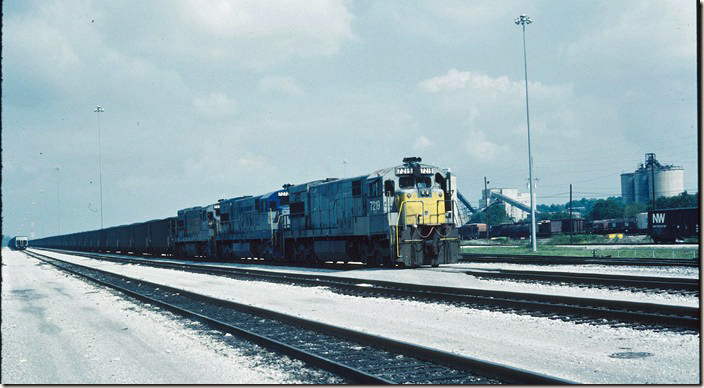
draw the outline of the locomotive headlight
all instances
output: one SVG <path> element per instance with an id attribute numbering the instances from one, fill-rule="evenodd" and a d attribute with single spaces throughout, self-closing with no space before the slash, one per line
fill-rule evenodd
<path id="1" fill-rule="evenodd" d="M 438 197 L 442 197 L 442 192 L 439 192 L 438 195 Z"/>
<path id="2" fill-rule="evenodd" d="M 407 193 L 406 196 L 407 194 L 407 198 L 411 198 L 411 193 Z"/>

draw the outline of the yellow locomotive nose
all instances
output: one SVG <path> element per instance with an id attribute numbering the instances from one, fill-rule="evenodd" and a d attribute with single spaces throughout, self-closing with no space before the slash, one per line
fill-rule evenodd
<path id="1" fill-rule="evenodd" d="M 446 222 L 445 215 L 445 199 L 442 192 L 438 190 L 424 189 L 428 191 L 420 195 L 417 190 L 401 193 L 396 196 L 396 203 L 399 210 L 400 223 L 403 225 L 418 225 L 441 224 Z"/>

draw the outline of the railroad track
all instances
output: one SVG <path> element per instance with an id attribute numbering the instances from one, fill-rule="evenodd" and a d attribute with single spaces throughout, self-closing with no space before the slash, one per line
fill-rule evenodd
<path id="1" fill-rule="evenodd" d="M 122 263 L 129 263 L 194 272 L 240 279 L 291 284 L 302 286 L 327 287 L 332 291 L 345 294 L 366 297 L 404 298 L 435 303 L 446 303 L 461 307 L 489 310 L 600 325 L 624 326 L 642 330 L 664 330 L 687 333 L 698 333 L 700 328 L 700 310 L 696 307 L 675 306 L 649 303 L 514 292 L 424 285 L 374 280 L 328 276 L 320 274 L 304 274 L 184 263 L 168 261 L 139 259 L 130 257 L 100 254 L 70 253 L 75 255 Z"/>
<path id="2" fill-rule="evenodd" d="M 72 263 L 34 252 L 24 252 L 29 256 L 55 266 L 60 269 L 118 291 L 145 302 L 205 323 L 222 331 L 237 335 L 257 344 L 317 366 L 357 383 L 385 384 L 418 383 L 447 384 L 485 384 L 508 383 L 531 384 L 566 384 L 570 381 L 442 351 L 300 318 L 260 308 L 214 298 L 191 292 Z"/>
<path id="3" fill-rule="evenodd" d="M 623 258 L 601 257 L 560 256 L 504 254 L 468 253 L 462 253 L 462 257 L 458 262 L 465 263 L 484 263 L 488 262 L 493 263 L 545 264 L 586 264 L 609 265 L 646 266 L 666 266 L 699 267 L 699 259 L 663 259 L 641 258 Z"/>
<path id="4" fill-rule="evenodd" d="M 489 279 L 503 279 L 549 283 L 568 283 L 572 285 L 600 286 L 612 289 L 629 289 L 649 291 L 661 291 L 672 293 L 698 296 L 700 292 L 700 286 L 699 279 L 685 278 L 652 277 L 640 276 L 616 275 L 588 273 L 542 271 L 505 270 L 501 269 L 474 269 L 460 271 L 475 277 Z"/>

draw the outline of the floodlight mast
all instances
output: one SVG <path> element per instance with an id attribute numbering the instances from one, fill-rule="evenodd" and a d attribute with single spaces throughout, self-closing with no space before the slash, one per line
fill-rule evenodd
<path id="1" fill-rule="evenodd" d="M 99 138 L 98 136 L 99 144 L 99 174 L 100 196 L 100 202 L 101 224 L 101 228 L 102 230 L 104 225 L 103 212 L 103 204 L 102 181 L 102 168 L 101 145 L 101 138 L 100 117 L 100 113 L 104 112 L 104 110 L 101 106 L 97 106 L 94 110 L 94 112 L 98 113 L 98 132 Z"/>
<path id="2" fill-rule="evenodd" d="M 525 91 L 526 99 L 526 112 L 527 122 L 528 144 L 529 170 L 530 204 L 531 202 L 531 231 L 532 251 L 537 252 L 536 229 L 535 204 L 533 174 L 532 172 L 533 168 L 532 163 L 531 148 L 530 125 L 529 113 L 528 92 L 527 69 L 526 41 L 525 36 L 525 24 L 532 24 L 532 19 L 524 13 L 515 19 L 515 25 L 522 25 L 523 35 L 524 61 Z"/>

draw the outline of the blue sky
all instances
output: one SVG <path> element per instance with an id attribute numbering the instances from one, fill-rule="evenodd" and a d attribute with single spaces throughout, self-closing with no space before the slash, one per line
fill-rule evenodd
<path id="1" fill-rule="evenodd" d="M 685 167 L 685 188 L 693 193 L 698 187 L 696 1 L 644 1 L 379 1 L 96 1 L 3 1 L 2 73 L 2 193 L 4 234 L 30 234 L 32 221 L 37 237 L 59 233 L 58 202 L 62 233 L 99 228 L 100 222 L 97 104 L 106 110 L 100 114 L 104 215 L 106 227 L 175 215 L 178 209 L 215 202 L 219 198 L 269 192 L 286 183 L 299 183 L 321 178 L 359 175 L 400 163 L 404 156 L 421 156 L 425 162 L 452 169 L 465 196 L 476 203 L 486 175 L 492 187 L 515 187 L 526 192 L 528 172 L 522 32 L 512 21 L 523 12 L 534 20 L 526 29 L 532 144 L 538 203 L 566 203 L 571 182 L 577 199 L 620 195 L 620 173 L 634 170 L 647 152 L 655 152 L 659 160 Z"/>

